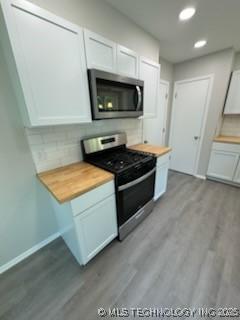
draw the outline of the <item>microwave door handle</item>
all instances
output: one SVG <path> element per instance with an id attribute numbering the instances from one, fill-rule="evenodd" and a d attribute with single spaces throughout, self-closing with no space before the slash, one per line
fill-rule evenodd
<path id="1" fill-rule="evenodd" d="M 141 90 L 139 86 L 136 86 L 136 87 L 138 98 L 137 106 L 136 110 L 137 112 L 140 108 L 142 103 L 142 94 Z"/>

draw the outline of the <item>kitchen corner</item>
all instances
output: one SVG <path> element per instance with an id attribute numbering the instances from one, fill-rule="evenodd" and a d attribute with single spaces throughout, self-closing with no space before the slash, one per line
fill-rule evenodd
<path id="1" fill-rule="evenodd" d="M 235 186 L 239 187 L 240 181 L 240 161 L 239 163 L 240 155 L 240 136 L 231 136 L 221 135 L 214 138 L 213 141 L 211 153 L 208 167 L 207 176 L 209 179 L 221 182 Z"/>

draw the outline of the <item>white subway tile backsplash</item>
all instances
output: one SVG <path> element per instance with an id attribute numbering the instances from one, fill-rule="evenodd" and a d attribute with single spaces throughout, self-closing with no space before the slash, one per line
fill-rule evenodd
<path id="1" fill-rule="evenodd" d="M 29 144 L 32 145 L 41 145 L 43 142 L 42 136 L 39 134 L 35 134 L 37 135 L 30 135 L 29 138 Z"/>
<path id="2" fill-rule="evenodd" d="M 80 142 L 81 139 L 86 137 L 91 136 L 119 131 L 123 131 L 127 133 L 128 145 L 136 144 L 142 141 L 142 120 L 134 119 L 115 119 L 111 120 L 94 121 L 92 124 L 73 125 L 33 128 L 26 128 L 26 133 L 37 172 L 41 172 L 76 162 L 81 161 L 82 157 Z"/>
<path id="3" fill-rule="evenodd" d="M 224 116 L 221 130 L 220 134 L 222 135 L 233 136 L 240 136 L 240 117 L 239 115 L 235 115 L 233 116 Z"/>

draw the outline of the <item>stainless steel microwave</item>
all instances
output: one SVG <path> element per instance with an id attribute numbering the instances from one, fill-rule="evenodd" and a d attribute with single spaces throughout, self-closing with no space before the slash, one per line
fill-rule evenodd
<path id="1" fill-rule="evenodd" d="M 140 80 L 126 77 L 115 74 L 94 69 L 89 69 L 88 73 L 91 103 L 92 115 L 93 120 L 120 118 L 136 118 L 143 115 L 143 104 L 144 82 Z"/>

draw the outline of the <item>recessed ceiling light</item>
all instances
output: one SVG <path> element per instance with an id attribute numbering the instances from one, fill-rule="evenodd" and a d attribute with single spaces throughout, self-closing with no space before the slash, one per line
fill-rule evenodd
<path id="1" fill-rule="evenodd" d="M 200 48 L 204 47 L 207 43 L 207 41 L 205 40 L 200 40 L 198 41 L 194 44 L 195 49 L 196 48 Z"/>
<path id="2" fill-rule="evenodd" d="M 196 11 L 196 9 L 192 7 L 189 7 L 184 9 L 180 12 L 179 17 L 179 18 L 182 22 L 183 21 L 187 20 L 193 17 Z"/>

